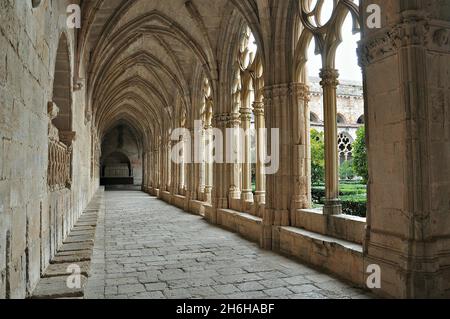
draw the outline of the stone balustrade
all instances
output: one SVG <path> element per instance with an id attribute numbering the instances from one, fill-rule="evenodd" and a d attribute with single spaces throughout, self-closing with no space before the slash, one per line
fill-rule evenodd
<path id="1" fill-rule="evenodd" d="M 69 188 L 71 184 L 70 168 L 71 164 L 71 149 L 61 142 L 53 140 L 49 140 L 49 153 L 48 176 L 48 185 L 51 191 L 55 191 L 66 188 Z"/>

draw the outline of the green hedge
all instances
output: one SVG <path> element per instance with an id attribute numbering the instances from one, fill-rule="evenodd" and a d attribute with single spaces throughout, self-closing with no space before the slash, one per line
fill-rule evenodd
<path id="1" fill-rule="evenodd" d="M 351 183 L 347 183 L 340 186 L 340 197 L 342 204 L 344 214 L 363 217 L 366 217 L 367 204 L 366 193 L 366 186 L 361 184 Z M 324 205 L 325 191 L 325 186 L 321 185 L 317 186 L 312 186 L 312 196 L 313 204 L 318 205 Z"/>
<path id="2" fill-rule="evenodd" d="M 362 217 L 366 217 L 367 207 L 367 200 L 365 195 L 361 196 L 343 196 L 339 199 L 341 199 L 342 207 L 342 211 L 344 214 Z"/>

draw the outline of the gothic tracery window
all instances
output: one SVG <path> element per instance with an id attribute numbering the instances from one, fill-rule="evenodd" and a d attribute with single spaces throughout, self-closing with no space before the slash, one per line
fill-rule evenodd
<path id="1" fill-rule="evenodd" d="M 320 78 L 320 85 L 322 89 L 323 99 L 322 103 L 324 119 L 323 125 L 325 144 L 325 165 L 324 169 L 326 194 L 324 213 L 329 214 L 336 214 L 340 213 L 339 186 L 339 165 L 353 157 L 352 140 L 346 133 L 338 134 L 338 127 L 347 126 L 348 122 L 343 114 L 348 112 L 339 110 L 349 106 L 339 99 L 337 93 L 340 79 L 345 80 L 352 80 L 360 82 L 362 77 L 360 68 L 357 64 L 356 45 L 360 37 L 359 12 L 359 0 L 299 0 L 299 14 L 302 23 L 297 46 L 297 73 L 301 72 L 305 63 L 310 72 L 309 77 L 315 79 Z M 313 124 L 315 119 L 311 117 L 311 121 Z"/>
<path id="2" fill-rule="evenodd" d="M 351 161 L 352 157 L 352 153 L 353 149 L 352 145 L 353 141 L 351 137 L 344 133 L 340 133 L 338 139 L 339 163 L 342 164 L 346 161 Z"/>

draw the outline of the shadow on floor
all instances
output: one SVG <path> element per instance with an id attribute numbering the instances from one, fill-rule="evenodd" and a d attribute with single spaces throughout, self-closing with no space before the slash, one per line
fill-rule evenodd
<path id="1" fill-rule="evenodd" d="M 140 191 L 142 190 L 142 186 L 140 185 L 105 185 L 105 190 L 108 191 Z"/>

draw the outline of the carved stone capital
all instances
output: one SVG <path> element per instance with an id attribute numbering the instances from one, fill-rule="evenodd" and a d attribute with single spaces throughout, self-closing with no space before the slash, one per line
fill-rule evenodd
<path id="1" fill-rule="evenodd" d="M 339 76 L 339 72 L 335 69 L 322 69 L 319 75 L 322 80 L 321 79 L 320 85 L 323 87 L 329 86 L 336 87 L 340 84 L 338 80 Z"/>
<path id="2" fill-rule="evenodd" d="M 425 46 L 429 43 L 430 31 L 429 19 L 420 11 L 408 11 L 403 13 L 402 14 L 403 18 L 401 23 L 379 32 L 365 40 L 360 42 L 358 49 L 358 54 L 359 64 L 361 67 L 365 66 L 389 56 L 395 54 L 400 48 L 414 45 Z"/>
<path id="3" fill-rule="evenodd" d="M 435 43 L 436 44 L 441 47 L 444 46 L 449 43 L 449 34 L 450 34 L 449 30 L 445 29 L 439 29 L 434 32 L 433 40 Z"/>
<path id="4" fill-rule="evenodd" d="M 237 128 L 239 127 L 241 123 L 241 119 L 240 114 L 236 113 L 231 113 L 228 120 L 227 126 L 230 128 Z"/>
<path id="5" fill-rule="evenodd" d="M 263 116 L 264 114 L 264 102 L 254 102 L 253 105 L 253 112 L 255 116 Z"/>
<path id="6" fill-rule="evenodd" d="M 213 119 L 213 125 L 218 128 L 222 127 L 226 127 L 228 123 L 228 114 L 226 113 L 220 113 L 218 114 L 214 114 Z"/>
<path id="7" fill-rule="evenodd" d="M 240 115 L 241 121 L 250 121 L 251 119 L 252 114 L 252 110 L 249 108 L 241 108 L 240 111 Z"/>
<path id="8" fill-rule="evenodd" d="M 293 83 L 292 86 L 292 91 L 294 95 L 297 99 L 300 99 L 308 102 L 310 99 L 310 90 L 308 85 L 301 83 Z"/>

